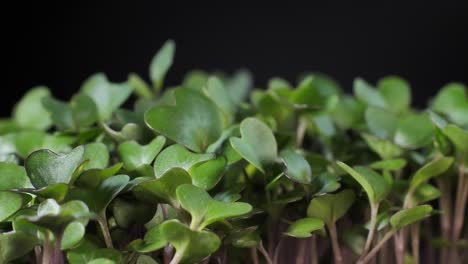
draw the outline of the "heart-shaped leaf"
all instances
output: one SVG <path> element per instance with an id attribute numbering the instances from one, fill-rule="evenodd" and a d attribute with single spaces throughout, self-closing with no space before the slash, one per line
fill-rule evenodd
<path id="1" fill-rule="evenodd" d="M 237 105 L 238 105 L 246 98 L 249 91 L 251 87 L 253 82 L 251 74 L 248 71 L 244 70 L 240 70 L 236 72 L 235 72 L 231 78 L 227 80 L 226 87 L 229 92 L 231 100 Z"/>
<path id="2" fill-rule="evenodd" d="M 368 168 L 359 166 L 355 167 L 354 169 L 342 162 L 338 161 L 337 164 L 350 175 L 360 184 L 367 194 L 370 203 L 374 205 L 379 203 L 387 196 L 391 189 L 391 187 L 385 179 L 380 175 L 374 171 Z"/>
<path id="3" fill-rule="evenodd" d="M 149 72 L 151 80 L 156 90 L 159 91 L 162 87 L 165 76 L 172 64 L 175 51 L 175 43 L 171 40 L 167 40 L 164 44 L 153 58 L 151 62 Z"/>
<path id="4" fill-rule="evenodd" d="M 88 95 L 84 94 L 76 94 L 71 100 L 69 104 L 62 102 L 51 97 L 47 97 L 43 98 L 42 102 L 44 107 L 50 114 L 52 120 L 55 125 L 59 128 L 63 130 L 79 130 L 84 127 L 88 127 L 98 120 L 98 112 L 97 107 L 94 101 Z"/>
<path id="5" fill-rule="evenodd" d="M 211 144 L 219 138 L 223 130 L 223 121 L 221 113 L 219 109 L 214 102 L 200 93 L 192 90 L 179 88 L 175 90 L 176 105 L 172 106 L 158 106 L 149 110 L 145 115 L 145 121 L 149 127 L 169 138 L 179 143 L 196 152 L 203 152 Z"/>
<path id="6" fill-rule="evenodd" d="M 390 217 L 390 222 L 393 229 L 399 229 L 403 227 L 407 226 L 413 223 L 421 220 L 429 216 L 433 209 L 430 205 L 420 205 L 422 206 L 417 206 L 409 209 L 405 209 L 400 211 L 396 213 Z"/>
<path id="7" fill-rule="evenodd" d="M 108 178 L 103 181 L 97 188 L 74 188 L 70 190 L 67 196 L 67 200 L 79 200 L 85 202 L 89 208 L 89 210 L 98 214 L 102 213 L 107 207 L 112 200 L 125 188 L 129 181 L 129 177 L 126 175 L 117 175 Z"/>
<path id="8" fill-rule="evenodd" d="M 25 162 L 26 171 L 33 185 L 38 188 L 44 187 L 56 183 L 69 183 L 75 171 L 81 164 L 84 154 L 84 146 L 79 146 L 66 155 L 60 155 L 46 149 L 33 152 L 28 157 Z"/>
<path id="9" fill-rule="evenodd" d="M 45 130 L 51 126 L 52 122 L 47 112 L 44 108 L 41 101 L 44 98 L 50 95 L 48 88 L 44 87 L 37 87 L 32 89 L 24 95 L 20 102 L 16 105 L 13 114 L 14 119 L 17 124 L 22 127 L 41 130 Z"/>
<path id="10" fill-rule="evenodd" d="M 303 218 L 296 221 L 289 226 L 287 231 L 285 234 L 289 236 L 300 238 L 306 238 L 311 236 L 313 231 L 319 230 L 323 228 L 324 227 L 324 223 L 321 219 L 317 218 Z"/>
<path id="11" fill-rule="evenodd" d="M 236 111 L 236 107 L 223 83 L 219 78 L 215 77 L 210 77 L 207 82 L 207 84 L 204 90 L 205 95 L 211 99 L 222 111 L 225 119 L 225 127 L 232 123 L 233 115 Z"/>
<path id="12" fill-rule="evenodd" d="M 281 151 L 280 155 L 286 167 L 285 175 L 290 179 L 297 182 L 304 184 L 310 184 L 312 180 L 312 170 L 308 162 L 303 156 L 292 149 L 286 149 Z"/>
<path id="13" fill-rule="evenodd" d="M 410 184 L 410 189 L 415 190 L 418 186 L 427 181 L 431 178 L 439 175 L 449 169 L 453 161 L 453 158 L 449 157 L 443 157 L 438 159 L 437 159 L 427 164 L 421 168 L 417 171 L 416 172 L 412 178 Z"/>
<path id="14" fill-rule="evenodd" d="M 123 165 L 122 163 L 118 163 L 110 167 L 102 169 L 93 169 L 87 170 L 78 175 L 75 182 L 75 185 L 79 187 L 91 188 L 95 188 L 99 185 L 106 179 L 117 174 L 122 167 Z"/>
<path id="15" fill-rule="evenodd" d="M 192 181 L 189 174 L 184 170 L 180 168 L 172 168 L 166 172 L 159 178 L 154 180 L 143 182 L 136 186 L 133 190 L 136 197 L 147 202 L 154 203 L 161 201 L 172 205 L 177 208 L 181 206 L 180 205 L 176 195 L 176 191 L 177 187 L 183 184 L 190 184 Z"/>
<path id="16" fill-rule="evenodd" d="M 425 115 L 420 114 L 418 115 L 413 114 L 402 118 L 398 123 L 394 138 L 395 143 L 401 146 L 408 148 L 418 148 L 426 145 L 432 143 L 433 132 L 433 128 L 431 120 Z"/>
<path id="17" fill-rule="evenodd" d="M 81 88 L 81 91 L 88 96 L 93 100 L 97 108 L 99 119 L 102 121 L 107 120 L 111 117 L 113 112 L 121 105 L 124 103 L 127 98 L 131 95 L 132 91 L 132 87 L 126 83 L 113 83 L 109 82 L 106 76 L 101 73 L 99 73 L 92 76 L 86 80 Z"/>
<path id="18" fill-rule="evenodd" d="M 11 163 L 4 162 L 0 162 L 0 191 L 14 189 L 24 188 L 28 188 L 33 187 L 25 171 L 24 167 Z"/>
<path id="19" fill-rule="evenodd" d="M 154 139 L 147 145 L 143 146 L 139 145 L 136 141 L 127 141 L 119 145 L 118 152 L 124 164 L 124 168 L 128 170 L 134 170 L 139 167 L 146 164 L 151 164 L 151 163 L 164 146 L 166 138 L 162 136 L 159 136 Z"/>
<path id="20" fill-rule="evenodd" d="M 395 76 L 389 76 L 383 78 L 378 81 L 377 86 L 380 93 L 384 98 L 386 102 L 388 109 L 396 113 L 399 113 L 407 110 L 411 102 L 411 91 L 410 86 L 405 80 Z"/>
<path id="21" fill-rule="evenodd" d="M 191 152 L 183 147 L 179 145 L 175 144 L 163 150 L 157 157 L 154 163 L 154 169 L 156 177 L 159 177 L 169 170 L 176 167 L 185 169 L 187 171 L 194 165 L 197 163 L 208 160 L 214 158 L 214 154 L 208 153 L 200 154 Z"/>
<path id="22" fill-rule="evenodd" d="M 217 235 L 211 232 L 205 231 L 194 231 L 176 220 L 171 220 L 163 223 L 161 227 L 161 233 L 164 239 L 174 246 L 176 250 L 175 258 L 179 259 L 181 263 L 195 263 L 200 261 L 212 254 L 219 248 L 221 242 Z"/>
<path id="23" fill-rule="evenodd" d="M 0 233 L 0 263 L 9 263 L 14 260 L 26 254 L 32 250 L 34 246 L 38 243 L 35 237 L 31 235 L 21 232 L 15 231 L 17 232 Z"/>
<path id="24" fill-rule="evenodd" d="M 128 246 L 133 250 L 142 253 L 146 253 L 155 251 L 165 247 L 168 242 L 167 241 L 163 236 L 162 233 L 162 228 L 163 224 L 161 224 L 153 227 L 147 231 L 145 235 L 143 240 L 137 240 L 133 242 Z"/>
<path id="25" fill-rule="evenodd" d="M 45 187 L 40 188 L 36 189 L 32 188 L 23 189 L 19 189 L 18 192 L 27 193 L 39 196 L 39 197 L 47 199 L 53 199 L 59 202 L 61 202 L 65 197 L 69 189 L 69 185 L 65 183 L 59 183 L 55 184 L 52 184 Z"/>
<path id="26" fill-rule="evenodd" d="M 328 194 L 321 196 L 312 199 L 308 207 L 307 212 L 308 217 L 311 217 L 320 219 L 328 225 L 332 224 L 342 217 L 348 210 L 354 202 L 355 198 L 355 193 L 351 190 L 347 189 L 336 194 Z"/>
<path id="27" fill-rule="evenodd" d="M 92 143 L 85 145 L 85 151 L 83 156 L 83 160 L 87 160 L 87 162 L 84 166 L 83 170 L 96 169 L 103 169 L 107 167 L 109 162 L 109 152 L 107 146 L 102 143 L 98 142 L 94 142 L 96 143 Z"/>
<path id="28" fill-rule="evenodd" d="M 224 172 L 227 163 L 226 159 L 222 156 L 218 157 L 218 158 L 206 161 L 201 162 L 196 164 L 189 169 L 189 173 L 192 179 L 193 184 L 198 187 L 208 190 L 212 189 L 220 180 Z"/>
<path id="29" fill-rule="evenodd" d="M 198 187 L 189 184 L 185 184 L 178 187 L 176 191 L 177 197 L 182 207 L 192 215 L 191 224 L 192 229 L 196 229 L 201 230 L 205 227 L 215 222 L 234 217 L 246 214 L 252 210 L 252 206 L 246 203 L 236 202 L 222 202 L 212 199 L 206 191 Z"/>
<path id="30" fill-rule="evenodd" d="M 15 143 L 16 151 L 21 157 L 25 158 L 34 151 L 41 149 L 47 149 L 51 150 L 55 152 L 68 152 L 71 148 L 68 146 L 76 140 L 72 137 L 61 135 L 51 135 L 44 133 L 46 132 L 31 130 L 26 130 L 28 131 L 23 131 L 16 134 L 14 139 Z"/>
<path id="31" fill-rule="evenodd" d="M 245 159 L 261 171 L 264 172 L 265 167 L 275 162 L 277 158 L 277 145 L 276 140 L 271 129 L 258 119 L 252 118 L 247 118 L 242 121 L 240 126 L 241 138 L 231 138 L 230 142 L 233 148 Z"/>

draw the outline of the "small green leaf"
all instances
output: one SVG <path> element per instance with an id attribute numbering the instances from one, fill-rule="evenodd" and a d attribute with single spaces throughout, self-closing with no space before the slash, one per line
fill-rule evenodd
<path id="1" fill-rule="evenodd" d="M 408 148 L 418 148 L 429 144 L 432 142 L 433 134 L 433 128 L 432 123 L 428 116 L 421 114 L 417 115 L 413 114 L 405 117 L 399 120 L 395 134 L 394 138 L 394 142 L 399 145 Z"/>
<path id="2" fill-rule="evenodd" d="M 98 142 L 96 142 L 85 145 L 85 149 L 83 157 L 83 160 L 87 160 L 88 161 L 84 166 L 83 170 L 96 169 L 103 169 L 107 167 L 109 163 L 109 151 L 107 147 L 107 146 L 102 143 Z"/>
<path id="3" fill-rule="evenodd" d="M 463 155 L 467 155 L 468 153 L 468 131 L 462 129 L 457 126 L 450 124 L 443 129 L 443 132 L 450 140 L 455 146 L 456 149 Z"/>
<path id="4" fill-rule="evenodd" d="M 125 188 L 129 181 L 129 177 L 126 175 L 118 175 L 107 178 L 103 181 L 98 187 L 94 189 L 86 188 L 74 188 L 70 190 L 67 196 L 67 200 L 79 200 L 85 202 L 89 208 L 89 210 L 98 214 L 104 211 L 112 200 Z"/>
<path id="5" fill-rule="evenodd" d="M 409 209 L 405 209 L 398 212 L 391 216 L 390 221 L 391 224 L 394 229 L 399 229 L 406 226 L 418 221 L 419 221 L 429 216 L 433 209 L 430 205 L 420 205 L 422 206 L 417 206 Z"/>
<path id="6" fill-rule="evenodd" d="M 280 156 L 285 164 L 287 171 L 286 169 L 285 175 L 290 179 L 297 182 L 304 184 L 310 184 L 312 180 L 312 170 L 308 162 L 303 156 L 292 149 L 286 149 L 280 152 Z"/>
<path id="7" fill-rule="evenodd" d="M 41 149 L 48 149 L 52 151 L 61 153 L 63 152 L 67 152 L 71 149 L 69 145 L 73 143 L 76 140 L 72 137 L 61 135 L 51 135 L 44 133 L 46 132 L 31 130 L 26 130 L 20 132 L 16 134 L 14 139 L 16 147 L 16 151 L 21 157 L 25 158 L 34 151 Z"/>
<path id="8" fill-rule="evenodd" d="M 59 155 L 49 150 L 39 150 L 34 152 L 29 155 L 25 162 L 26 171 L 33 185 L 38 188 L 44 187 L 56 183 L 69 183 L 75 171 L 80 165 L 82 161 L 84 153 L 84 147 L 81 146 L 76 148 L 66 155 Z"/>
<path id="9" fill-rule="evenodd" d="M 34 246 L 38 243 L 35 237 L 22 232 L 14 231 L 15 232 L 4 233 L 0 233 L 0 263 L 9 263 L 14 260 L 25 255 L 32 250 Z"/>
<path id="10" fill-rule="evenodd" d="M 98 259 L 94 259 L 87 263 L 90 264 L 116 264 L 116 262 L 112 260 L 104 258 L 96 258 Z"/>
<path id="11" fill-rule="evenodd" d="M 194 231 L 176 220 L 172 220 L 162 223 L 161 231 L 163 238 L 173 245 L 176 250 L 176 255 L 181 256 L 181 263 L 197 263 L 215 252 L 220 246 L 221 242 L 218 236 L 212 232 L 204 231 Z"/>
<path id="12" fill-rule="evenodd" d="M 415 189 L 420 185 L 425 182 L 429 180 L 431 178 L 439 175 L 449 169 L 453 161 L 453 158 L 449 157 L 444 157 L 437 159 L 427 164 L 421 168 L 417 171 L 416 172 L 412 178 L 410 184 L 410 188 L 414 190 Z"/>
<path id="13" fill-rule="evenodd" d="M 131 73 L 128 77 L 128 84 L 132 87 L 137 95 L 142 98 L 151 99 L 153 96 L 151 91 L 148 85 L 141 77 L 134 73 Z"/>
<path id="14" fill-rule="evenodd" d="M 159 136 L 154 139 L 148 144 L 144 146 L 139 145 L 136 141 L 127 141 L 119 145 L 118 152 L 124 164 L 124 168 L 128 170 L 134 170 L 143 165 L 151 164 L 154 159 L 164 146 L 166 138 L 162 136 Z"/>
<path id="15" fill-rule="evenodd" d="M 87 264 L 95 259 L 104 258 L 112 260 L 116 263 L 121 263 L 121 254 L 114 249 L 106 248 L 99 248 L 99 245 L 97 245 L 85 238 L 82 242 L 78 247 L 67 251 L 67 259 L 70 264 Z"/>
<path id="16" fill-rule="evenodd" d="M 132 87 L 125 83 L 113 83 L 109 82 L 106 76 L 102 72 L 94 75 L 87 79 L 81 88 L 82 92 L 90 97 L 94 102 L 97 108 L 99 120 L 104 121 L 110 119 L 110 118 L 115 110 L 126 101 L 127 98 L 131 95 L 132 91 Z"/>
<path id="17" fill-rule="evenodd" d="M 178 168 L 172 168 L 164 173 L 164 174 L 157 179 L 143 182 L 136 186 L 133 190 L 133 192 L 137 198 L 145 201 L 151 203 L 156 203 L 161 201 L 172 205 L 175 207 L 180 207 L 179 201 L 177 200 L 176 191 L 177 187 L 183 184 L 188 184 L 192 183 L 191 177 L 184 169 Z"/>
<path id="18" fill-rule="evenodd" d="M 385 108 L 387 107 L 387 104 L 384 98 L 380 92 L 364 80 L 360 78 L 356 78 L 354 81 L 353 86 L 354 95 L 355 95 L 357 99 L 369 105 Z"/>
<path id="19" fill-rule="evenodd" d="M 141 253 L 147 253 L 155 251 L 165 247 L 168 242 L 164 238 L 162 234 L 162 228 L 163 224 L 160 224 L 153 227 L 147 231 L 145 235 L 143 240 L 136 240 L 139 242 L 134 242 L 130 245 L 129 246 L 131 249 Z"/>
<path id="20" fill-rule="evenodd" d="M 379 170 L 383 170 L 396 171 L 400 170 L 405 167 L 407 163 L 406 160 L 402 159 L 391 159 L 389 160 L 383 160 L 375 162 L 374 161 L 371 165 L 370 163 L 370 168 Z"/>
<path id="21" fill-rule="evenodd" d="M 319 218 L 328 225 L 332 224 L 342 217 L 348 210 L 354 202 L 355 198 L 355 193 L 351 190 L 347 189 L 336 194 L 326 194 L 322 196 L 312 199 L 308 207 L 307 212 L 308 217 Z"/>
<path id="22" fill-rule="evenodd" d="M 391 189 L 391 187 L 385 179 L 380 175 L 374 171 L 368 168 L 359 166 L 355 167 L 354 169 L 342 162 L 338 161 L 337 164 L 350 175 L 360 184 L 367 194 L 370 203 L 374 205 L 380 202 L 387 196 Z"/>
<path id="23" fill-rule="evenodd" d="M 6 191 L 0 191 L 0 222 L 4 221 L 6 219 L 15 213 L 23 207 L 24 201 L 22 194 Z"/>
<path id="24" fill-rule="evenodd" d="M 201 229 L 215 222 L 234 217 L 246 214 L 252 210 L 252 206 L 246 203 L 236 202 L 222 202 L 212 199 L 208 193 L 200 188 L 189 184 L 185 184 L 178 187 L 176 191 L 177 197 L 182 207 L 190 213 L 192 217 L 191 222 L 191 227 Z"/>
<path id="25" fill-rule="evenodd" d="M 391 112 L 390 112 L 385 109 L 379 107 L 371 106 L 366 109 L 365 114 L 365 119 L 370 131 L 377 137 L 383 139 L 391 139 L 395 132 L 397 125 L 398 120 L 396 116 Z"/>
<path id="26" fill-rule="evenodd" d="M 146 255 L 140 255 L 137 260 L 136 263 L 137 264 L 158 264 L 158 262 L 151 257 Z"/>
<path id="27" fill-rule="evenodd" d="M 62 250 L 66 250 L 75 247 L 83 238 L 85 234 L 85 226 L 81 223 L 76 221 L 69 224 L 67 226 L 64 231 L 61 243 L 61 248 Z"/>
<path id="28" fill-rule="evenodd" d="M 159 177 L 169 170 L 176 167 L 182 168 L 187 171 L 194 165 L 200 162 L 208 160 L 214 158 L 214 154 L 208 153 L 200 154 L 191 152 L 183 147 L 179 145 L 175 144 L 163 150 L 157 157 L 154 163 L 154 170 L 156 177 Z"/>
<path id="29" fill-rule="evenodd" d="M 289 226 L 287 231 L 285 234 L 289 236 L 300 238 L 305 238 L 310 237 L 312 232 L 318 230 L 322 229 L 324 227 L 324 223 L 321 219 L 317 218 L 304 218 L 296 221 Z"/>
<path id="30" fill-rule="evenodd" d="M 242 121 L 240 126 L 241 138 L 231 138 L 230 142 L 233 148 L 245 159 L 261 171 L 264 172 L 265 167 L 275 162 L 277 158 L 277 145 L 276 140 L 271 129 L 258 119 L 252 118 L 247 118 Z"/>
<path id="31" fill-rule="evenodd" d="M 227 163 L 226 159 L 222 156 L 218 157 L 218 158 L 206 161 L 201 162 L 196 164 L 189 169 L 189 173 L 192 179 L 193 184 L 198 187 L 208 190 L 212 189 L 220 180 L 224 172 Z"/>
<path id="32" fill-rule="evenodd" d="M 213 101 L 222 111 L 225 118 L 225 126 L 226 126 L 232 123 L 233 115 L 236 111 L 236 107 L 234 103 L 229 95 L 229 93 L 220 79 L 216 77 L 210 77 L 204 90 L 205 95 Z"/>
<path id="33" fill-rule="evenodd" d="M 11 163 L 4 162 L 0 162 L 0 191 L 13 189 L 28 188 L 33 187 L 25 171 L 24 167 Z"/>
<path id="34" fill-rule="evenodd" d="M 91 125 L 98 120 L 98 113 L 97 106 L 91 98 L 85 94 L 78 94 L 73 96 L 69 104 L 62 102 L 51 97 L 47 97 L 43 98 L 42 103 L 44 107 L 50 114 L 52 120 L 55 125 L 60 129 L 65 130 L 69 129 L 74 130 L 78 130 Z"/>
<path id="35" fill-rule="evenodd" d="M 162 86 L 166 75 L 173 62 L 173 59 L 175 51 L 175 45 L 174 41 L 168 39 L 163 45 L 157 53 L 153 58 L 150 64 L 149 74 L 155 88 L 158 92 Z"/>
<path id="36" fill-rule="evenodd" d="M 384 98 L 386 102 L 388 109 L 396 113 L 399 113 L 407 110 L 410 105 L 411 101 L 411 91 L 410 86 L 405 80 L 395 76 L 390 76 L 382 78 L 378 81 L 377 86 L 380 93 Z"/>
<path id="37" fill-rule="evenodd" d="M 237 105 L 244 101 L 252 85 L 253 81 L 252 75 L 248 71 L 244 70 L 240 70 L 236 72 L 235 72 L 231 78 L 227 80 L 226 87 L 229 92 L 231 100 Z"/>
<path id="38" fill-rule="evenodd" d="M 44 108 L 42 104 L 42 99 L 50 95 L 48 88 L 44 87 L 36 87 L 27 92 L 14 108 L 13 117 L 17 124 L 22 127 L 27 128 L 42 130 L 46 130 L 51 126 L 52 122 L 47 112 Z"/>
<path id="39" fill-rule="evenodd" d="M 425 203 L 433 200 L 439 198 L 441 194 L 440 190 L 433 186 L 429 184 L 422 184 L 414 191 L 413 198 L 416 205 Z"/>
<path id="40" fill-rule="evenodd" d="M 383 160 L 389 159 L 393 159 L 402 156 L 404 152 L 402 148 L 388 140 L 380 139 L 371 135 L 367 134 L 362 134 L 362 136 L 365 140 L 369 147 L 380 156 Z"/>
<path id="41" fill-rule="evenodd" d="M 157 106 L 149 110 L 145 115 L 145 121 L 149 127 L 182 145 L 196 152 L 203 152 L 211 144 L 219 138 L 223 130 L 223 119 L 220 111 L 216 104 L 208 98 L 200 93 L 192 90 L 179 88 L 175 90 L 176 105 L 171 106 Z"/>
<path id="42" fill-rule="evenodd" d="M 468 126 L 468 104 L 467 91 L 466 87 L 462 84 L 458 83 L 449 83 L 443 87 L 436 96 L 433 102 L 432 107 L 435 111 L 443 114 L 447 116 L 452 121 L 461 126 Z"/>

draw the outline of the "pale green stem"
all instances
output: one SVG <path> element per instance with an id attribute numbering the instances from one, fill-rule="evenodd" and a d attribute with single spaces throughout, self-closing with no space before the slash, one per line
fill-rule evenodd
<path id="1" fill-rule="evenodd" d="M 363 259 L 358 262 L 358 264 L 365 264 L 369 262 L 379 251 L 388 240 L 393 236 L 394 232 L 393 230 L 388 232 L 384 235 L 384 236 L 377 244 Z"/>
<path id="2" fill-rule="evenodd" d="M 102 212 L 97 219 L 97 221 L 100 227 L 105 243 L 107 248 L 114 248 L 113 245 L 112 239 L 110 234 L 107 222 L 107 218 L 105 212 Z"/>
<path id="3" fill-rule="evenodd" d="M 362 256 L 366 255 L 370 249 L 370 248 L 372 244 L 375 233 L 377 221 L 377 216 L 379 208 L 379 204 L 378 203 L 374 205 L 374 204 L 371 203 L 371 207 L 370 224 L 369 230 L 364 249 Z"/>
<path id="4" fill-rule="evenodd" d="M 339 245 L 337 233 L 336 229 L 336 225 L 335 223 L 331 223 L 328 227 L 332 244 L 332 248 L 334 257 L 334 263 L 338 264 L 342 264 L 343 262 L 343 260 L 340 247 Z"/>

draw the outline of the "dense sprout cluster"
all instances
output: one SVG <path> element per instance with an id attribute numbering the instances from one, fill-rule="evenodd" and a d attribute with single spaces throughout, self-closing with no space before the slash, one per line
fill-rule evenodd
<path id="1" fill-rule="evenodd" d="M 468 190 L 468 100 L 465 85 L 454 83 L 445 85 L 423 111 L 411 108 L 411 88 L 405 80 L 393 76 L 382 78 L 375 86 L 359 78 L 354 81 L 353 96 L 344 94 L 339 84 L 323 74 L 313 73 L 303 75 L 295 87 L 283 79 L 272 78 L 265 89 L 253 89 L 249 72 L 240 71 L 231 76 L 195 71 L 189 73 L 179 86 L 163 88 L 165 75 L 172 64 L 175 47 L 169 40 L 154 57 L 150 66 L 150 85 L 134 73 L 123 83 L 111 83 L 104 74 L 95 74 L 84 82 L 79 92 L 66 102 L 55 99 L 46 87 L 37 87 L 28 92 L 15 107 L 12 118 L 0 120 L 0 263 L 200 263 L 370 263 L 428 263 L 443 260 L 458 264 L 467 259 L 465 213 Z M 126 101 L 134 102 L 132 110 L 122 106 Z"/>

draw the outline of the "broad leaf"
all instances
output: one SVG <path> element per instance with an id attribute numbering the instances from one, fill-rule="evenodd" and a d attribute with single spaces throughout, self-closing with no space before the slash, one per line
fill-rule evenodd
<path id="1" fill-rule="evenodd" d="M 394 138 L 395 143 L 406 148 L 417 148 L 422 147 L 431 143 L 433 135 L 433 128 L 431 120 L 425 115 L 419 114 L 420 115 L 413 114 L 402 118 L 399 120 L 396 132 Z"/>
<path id="2" fill-rule="evenodd" d="M 240 126 L 241 138 L 231 138 L 230 142 L 232 146 L 242 157 L 253 165 L 258 169 L 263 172 L 265 171 L 265 167 L 275 162 L 277 158 L 277 145 L 276 140 L 271 129 L 262 122 L 254 118 L 247 118 L 242 121 Z"/>
<path id="3" fill-rule="evenodd" d="M 402 148 L 388 140 L 380 139 L 371 135 L 367 134 L 362 134 L 362 136 L 365 140 L 368 146 L 375 152 L 384 160 L 389 159 L 393 159 L 402 156 L 404 152 Z"/>
<path id="4" fill-rule="evenodd" d="M 59 155 L 49 150 L 38 150 L 29 155 L 25 162 L 25 167 L 28 175 L 33 185 L 38 188 L 44 187 L 56 183 L 69 183 L 75 171 L 81 164 L 84 154 L 84 147 L 81 146 L 76 148 L 66 155 Z"/>
<path id="5" fill-rule="evenodd" d="M 219 248 L 221 242 L 217 235 L 211 232 L 205 231 L 194 231 L 183 224 L 175 220 L 171 220 L 163 223 L 161 227 L 161 233 L 164 239 L 174 246 L 176 250 L 176 255 L 181 255 L 181 263 L 195 263 L 200 261 L 212 254 Z"/>
<path id="6" fill-rule="evenodd" d="M 11 163 L 4 162 L 0 162 L 0 191 L 14 189 L 24 188 L 28 188 L 32 187 L 31 183 L 25 171 L 24 167 Z"/>
<path id="7" fill-rule="evenodd" d="M 366 109 L 365 114 L 365 119 L 370 131 L 377 137 L 383 139 L 391 139 L 395 132 L 398 120 L 396 116 L 392 113 L 380 107 L 371 106 Z"/>
<path id="8" fill-rule="evenodd" d="M 360 78 L 356 78 L 353 83 L 353 92 L 357 99 L 367 104 L 367 105 L 378 106 L 376 107 L 386 108 L 387 104 L 384 98 L 380 92 L 364 80 Z"/>
<path id="9" fill-rule="evenodd" d="M 383 160 L 375 162 L 374 161 L 371 165 L 370 163 L 370 168 L 374 169 L 383 170 L 395 171 L 400 170 L 405 167 L 407 163 L 406 160 L 402 159 L 391 159 L 389 160 Z"/>
<path id="10" fill-rule="evenodd" d="M 155 251 L 160 249 L 166 246 L 167 242 L 167 240 L 163 237 L 162 232 L 162 228 L 163 224 L 160 224 L 153 227 L 147 231 L 145 235 L 143 240 L 137 240 L 132 242 L 129 246 L 132 250 L 142 253 L 147 253 Z"/>
<path id="11" fill-rule="evenodd" d="M 312 170 L 308 162 L 303 156 L 292 149 L 286 149 L 281 151 L 280 155 L 286 167 L 285 175 L 292 180 L 301 183 L 306 184 L 310 184 L 312 180 Z"/>
<path id="12" fill-rule="evenodd" d="M 64 231 L 63 236 L 61 242 L 61 248 L 62 250 L 66 250 L 74 247 L 78 245 L 84 237 L 85 233 L 85 225 L 83 225 L 83 223 L 77 221 L 69 224 L 67 226 Z"/>
<path id="13" fill-rule="evenodd" d="M 159 136 L 154 139 L 148 144 L 144 146 L 139 145 L 136 141 L 127 141 L 119 145 L 118 152 L 124 164 L 124 168 L 128 170 L 134 170 L 143 165 L 151 164 L 154 159 L 164 146 L 166 140 L 164 136 Z"/>
<path id="14" fill-rule="evenodd" d="M 178 187 L 176 191 L 177 197 L 183 208 L 189 212 L 192 216 L 191 223 L 191 227 L 201 230 L 205 227 L 215 222 L 234 217 L 246 214 L 252 210 L 252 206 L 246 203 L 236 202 L 222 202 L 212 199 L 208 193 L 200 188 L 189 184 L 185 184 Z"/>
<path id="15" fill-rule="evenodd" d="M 6 219 L 15 213 L 22 208 L 25 201 L 22 194 L 6 191 L 0 191 L 0 222 L 4 221 Z"/>
<path id="16" fill-rule="evenodd" d="M 380 93 L 384 98 L 387 104 L 387 108 L 396 113 L 399 113 L 407 110 L 410 105 L 411 101 L 411 91 L 410 86 L 405 80 L 395 76 L 389 76 L 379 80 L 377 84 L 378 89 Z"/>
<path id="17" fill-rule="evenodd" d="M 35 237 L 22 232 L 18 232 L 0 233 L 0 263 L 9 263 L 14 260 L 25 255 L 32 250 L 35 245 L 38 244 Z"/>
<path id="18" fill-rule="evenodd" d="M 412 178 L 410 184 L 410 188 L 414 190 L 415 189 L 420 185 L 425 182 L 429 180 L 431 178 L 439 175 L 449 169 L 452 164 L 453 160 L 453 158 L 449 157 L 443 157 L 438 159 L 437 159 L 427 164 L 421 168 L 417 171 L 416 172 Z"/>
<path id="19" fill-rule="evenodd" d="M 85 145 L 85 149 L 83 157 L 83 160 L 87 160 L 87 162 L 84 166 L 83 170 L 94 169 L 103 169 L 107 167 L 108 166 L 110 157 L 109 156 L 109 151 L 107 147 L 107 146 L 102 143 L 98 142 L 94 142 L 96 143 L 92 143 Z"/>
<path id="20" fill-rule="evenodd" d="M 432 107 L 435 111 L 446 115 L 452 121 L 459 125 L 464 126 L 468 126 L 468 102 L 467 91 L 466 87 L 462 84 L 458 83 L 449 83 L 443 87 L 436 96 L 434 101 Z"/>
<path id="21" fill-rule="evenodd" d="M 157 157 L 154 163 L 154 169 L 156 177 L 160 177 L 167 171 L 175 167 L 182 168 L 187 171 L 194 165 L 200 162 L 208 160 L 213 158 L 214 154 L 207 153 L 201 154 L 191 152 L 183 147 L 179 145 L 175 144 L 163 150 Z"/>
<path id="22" fill-rule="evenodd" d="M 51 126 L 52 122 L 47 112 L 42 105 L 42 99 L 50 95 L 49 90 L 45 87 L 36 87 L 27 92 L 15 107 L 13 114 L 14 119 L 17 124 L 22 127 L 32 129 L 45 130 Z"/>
<path id="23" fill-rule="evenodd" d="M 211 160 L 201 162 L 196 164 L 189 169 L 189 172 L 192 179 L 193 184 L 198 187 L 208 190 L 212 189 L 221 179 L 223 175 L 226 166 L 227 160 L 222 156 Z"/>

